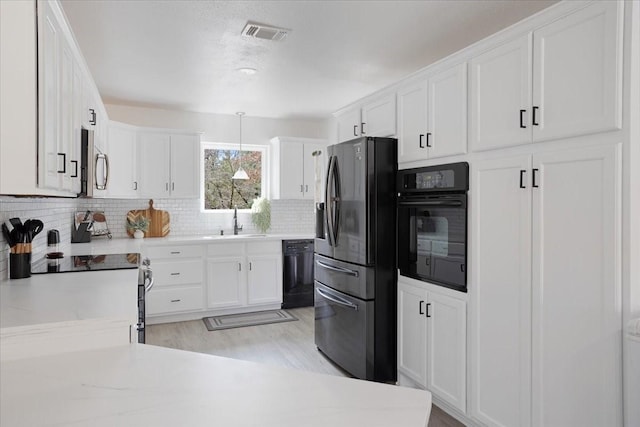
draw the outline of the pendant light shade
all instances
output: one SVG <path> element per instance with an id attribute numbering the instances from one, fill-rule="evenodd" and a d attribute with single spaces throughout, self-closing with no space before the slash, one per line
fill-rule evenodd
<path id="1" fill-rule="evenodd" d="M 233 180 L 248 180 L 249 178 L 248 174 L 244 170 L 242 167 L 242 159 L 243 155 L 242 148 L 242 116 L 246 113 L 242 112 L 238 112 L 235 114 L 239 116 L 239 130 L 240 152 L 240 165 L 239 167 L 232 177 Z"/>

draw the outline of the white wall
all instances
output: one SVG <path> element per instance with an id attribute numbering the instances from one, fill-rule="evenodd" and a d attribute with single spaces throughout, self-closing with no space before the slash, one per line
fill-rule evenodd
<path id="1" fill-rule="evenodd" d="M 180 111 L 107 104 L 106 109 L 110 120 L 140 126 L 164 128 L 184 129 L 203 132 L 202 141 L 211 142 L 238 142 L 239 134 L 239 121 L 238 116 Z M 268 145 L 270 139 L 276 136 L 307 137 L 328 139 L 328 120 L 310 120 L 276 119 L 252 117 L 251 112 L 247 112 L 242 121 L 243 143 L 263 145 Z"/>

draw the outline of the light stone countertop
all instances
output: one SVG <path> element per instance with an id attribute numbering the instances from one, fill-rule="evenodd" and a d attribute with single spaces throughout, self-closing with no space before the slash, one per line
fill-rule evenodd
<path id="1" fill-rule="evenodd" d="M 214 356 L 146 345 L 133 344 L 92 351 L 85 351 L 2 362 L 0 374 L 0 426 L 150 426 L 301 427 L 353 427 L 357 426 L 378 427 L 425 427 L 430 413 L 431 395 L 426 391 L 340 377 L 304 372 Z"/>

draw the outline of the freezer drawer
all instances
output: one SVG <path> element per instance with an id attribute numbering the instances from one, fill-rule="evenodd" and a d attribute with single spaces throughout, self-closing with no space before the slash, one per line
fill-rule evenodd
<path id="1" fill-rule="evenodd" d="M 319 350 L 352 375 L 361 379 L 374 379 L 373 347 L 374 339 L 374 302 L 351 297 L 328 287 L 316 281 L 315 286 L 315 342 Z"/>

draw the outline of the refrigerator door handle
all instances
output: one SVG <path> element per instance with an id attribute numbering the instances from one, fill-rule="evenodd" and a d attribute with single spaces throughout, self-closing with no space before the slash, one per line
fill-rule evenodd
<path id="1" fill-rule="evenodd" d="M 332 177 L 335 158 L 335 156 L 331 156 L 329 159 L 326 181 L 325 190 L 325 219 L 327 232 L 328 242 L 330 246 L 334 246 L 333 241 L 333 226 L 332 209 L 331 186 L 333 181 Z"/>
<path id="2" fill-rule="evenodd" d="M 339 234 L 340 207 L 341 201 L 340 176 L 339 165 L 338 167 L 337 157 L 335 157 L 334 162 L 333 174 L 335 195 L 334 199 L 335 207 L 333 211 L 333 240 L 334 246 L 337 246 Z"/>
<path id="3" fill-rule="evenodd" d="M 316 291 L 324 298 L 342 306 L 344 306 L 352 309 L 356 311 L 358 311 L 358 306 L 350 302 L 329 294 L 319 288 L 316 288 Z"/>
<path id="4" fill-rule="evenodd" d="M 322 262 L 318 260 L 316 260 L 316 264 L 321 267 L 337 272 L 349 275 L 356 277 L 360 276 L 359 275 L 358 271 L 356 271 L 336 266 L 333 266 Z"/>

